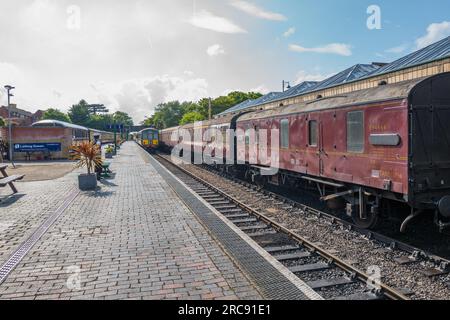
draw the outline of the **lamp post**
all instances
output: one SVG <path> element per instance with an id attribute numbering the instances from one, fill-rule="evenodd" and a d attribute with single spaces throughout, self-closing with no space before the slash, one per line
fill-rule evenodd
<path id="1" fill-rule="evenodd" d="M 282 88 L 283 86 L 282 92 L 285 92 L 286 89 L 289 89 L 287 90 L 291 89 L 290 82 L 283 80 L 282 83 Z"/>
<path id="2" fill-rule="evenodd" d="M 13 161 L 13 154 L 12 135 L 12 130 L 11 111 L 11 107 L 10 98 L 14 95 L 9 92 L 14 89 L 16 88 L 9 85 L 7 85 L 3 88 L 5 88 L 7 92 L 8 110 L 8 129 L 9 135 L 8 133 L 9 139 L 9 157 L 10 161 L 14 168 L 15 168 L 15 165 Z"/>

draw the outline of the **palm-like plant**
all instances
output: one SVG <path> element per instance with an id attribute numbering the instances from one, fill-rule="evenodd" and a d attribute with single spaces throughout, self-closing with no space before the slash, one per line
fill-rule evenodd
<path id="1" fill-rule="evenodd" d="M 100 146 L 89 142 L 82 142 L 82 143 L 75 145 L 71 147 L 72 154 L 71 159 L 77 161 L 76 168 L 86 167 L 89 175 L 93 172 L 95 172 L 95 167 L 102 165 L 102 161 L 101 152 Z"/>

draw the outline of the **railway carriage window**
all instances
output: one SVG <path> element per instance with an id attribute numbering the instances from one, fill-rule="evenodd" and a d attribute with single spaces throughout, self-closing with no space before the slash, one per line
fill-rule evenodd
<path id="1" fill-rule="evenodd" d="M 364 111 L 357 111 L 355 112 L 349 112 L 347 115 L 347 151 L 350 152 L 360 153 L 364 151 Z"/>
<path id="2" fill-rule="evenodd" d="M 311 120 L 313 121 L 309 121 L 309 145 L 312 147 L 316 147 L 318 143 L 318 125 L 316 120 Z"/>
<path id="3" fill-rule="evenodd" d="M 246 130 L 245 135 L 245 144 L 248 145 L 250 144 L 250 130 Z"/>
<path id="4" fill-rule="evenodd" d="M 280 135 L 281 141 L 280 146 L 281 144 L 281 148 L 288 149 L 289 147 L 289 120 L 287 119 L 285 119 L 280 122 L 281 131 Z"/>

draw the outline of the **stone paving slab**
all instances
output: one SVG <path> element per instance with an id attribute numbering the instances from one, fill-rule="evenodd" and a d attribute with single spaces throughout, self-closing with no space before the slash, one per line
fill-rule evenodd
<path id="1" fill-rule="evenodd" d="M 53 226 L 32 249 L 0 287 L 0 299 L 223 299 L 260 299 L 261 295 L 212 238 L 152 166 L 146 164 L 139 155 L 138 146 L 133 143 L 127 143 L 122 148 L 119 156 L 112 161 L 112 169 L 115 173 L 115 177 L 101 185 L 101 191 L 81 193 Z M 0 207 L 0 222 L 10 222 L 0 234 L 0 259 L 4 262 L 12 251 L 66 198 L 76 181 L 76 172 L 58 180 L 38 183 L 24 183 L 19 186 L 25 195 L 13 203 Z"/>
<path id="2" fill-rule="evenodd" d="M 43 182 L 14 182 L 20 193 L 9 198 L 9 196 L 12 193 L 10 187 L 0 188 L 0 265 L 3 264 L 16 247 L 31 235 L 55 210 L 57 208 L 62 205 L 64 201 L 76 187 L 76 174 L 72 173 L 60 179 L 51 181 Z"/>

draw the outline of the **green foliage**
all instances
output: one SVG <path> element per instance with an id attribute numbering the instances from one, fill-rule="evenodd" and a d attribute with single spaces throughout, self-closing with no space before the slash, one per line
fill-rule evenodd
<path id="1" fill-rule="evenodd" d="M 164 103 L 157 106 L 155 112 L 154 116 L 144 122 L 144 124 L 149 126 L 153 126 L 159 129 L 161 129 L 176 126 L 179 124 L 184 114 L 182 104 L 178 101 L 174 101 L 172 102 Z"/>
<path id="2" fill-rule="evenodd" d="M 134 125 L 131 117 L 127 113 L 119 111 L 113 114 L 101 113 L 104 111 L 96 110 L 97 114 L 93 114 L 92 104 L 90 106 L 85 100 L 81 100 L 77 105 L 73 105 L 69 111 L 68 116 L 72 123 L 94 129 L 103 130 L 107 130 L 109 126 L 115 123 L 118 124 L 122 124 L 127 127 Z"/>
<path id="3" fill-rule="evenodd" d="M 105 150 L 106 153 L 113 153 L 114 151 L 114 149 L 112 145 L 108 145 Z"/>
<path id="4" fill-rule="evenodd" d="M 72 123 L 79 125 L 88 127 L 89 126 L 90 116 L 88 105 L 88 104 L 85 100 L 81 100 L 77 105 L 73 105 L 70 109 L 68 115 Z"/>
<path id="5" fill-rule="evenodd" d="M 180 125 L 183 125 L 196 122 L 205 120 L 205 117 L 201 113 L 194 111 L 193 112 L 185 113 L 180 122 Z"/>
<path id="6" fill-rule="evenodd" d="M 101 130 L 105 130 L 107 129 L 109 125 L 113 124 L 113 116 L 108 114 L 104 114 L 100 115 L 91 115 L 89 118 L 88 127 L 91 128 Z"/>
<path id="7" fill-rule="evenodd" d="M 43 120 L 55 120 L 67 122 L 71 123 L 71 120 L 68 115 L 64 113 L 57 109 L 51 108 L 47 110 L 46 110 L 43 115 Z"/>
<path id="8" fill-rule="evenodd" d="M 90 114 L 93 115 L 102 114 L 106 114 L 110 111 L 103 105 L 98 104 L 94 104 L 92 105 L 88 105 L 88 109 Z"/>
<path id="9" fill-rule="evenodd" d="M 3 118 L 0 117 L 0 127 L 5 127 L 6 125 L 6 123 Z"/>
<path id="10" fill-rule="evenodd" d="M 176 126 L 198 121 L 204 120 L 209 118 L 209 98 L 204 98 L 197 102 L 182 102 L 176 101 L 165 103 L 158 105 L 153 116 L 144 121 L 143 125 L 148 126 L 152 126 L 158 129 L 162 129 Z M 219 114 L 236 105 L 249 99 L 256 99 L 262 96 L 262 94 L 253 92 L 246 93 L 237 91 L 229 93 L 227 96 L 221 96 L 212 100 L 211 101 L 211 115 L 213 116 Z"/>
<path id="11" fill-rule="evenodd" d="M 116 123 L 122 124 L 125 126 L 132 126 L 134 125 L 133 120 L 127 113 L 118 111 L 113 114 L 113 118 Z"/>

